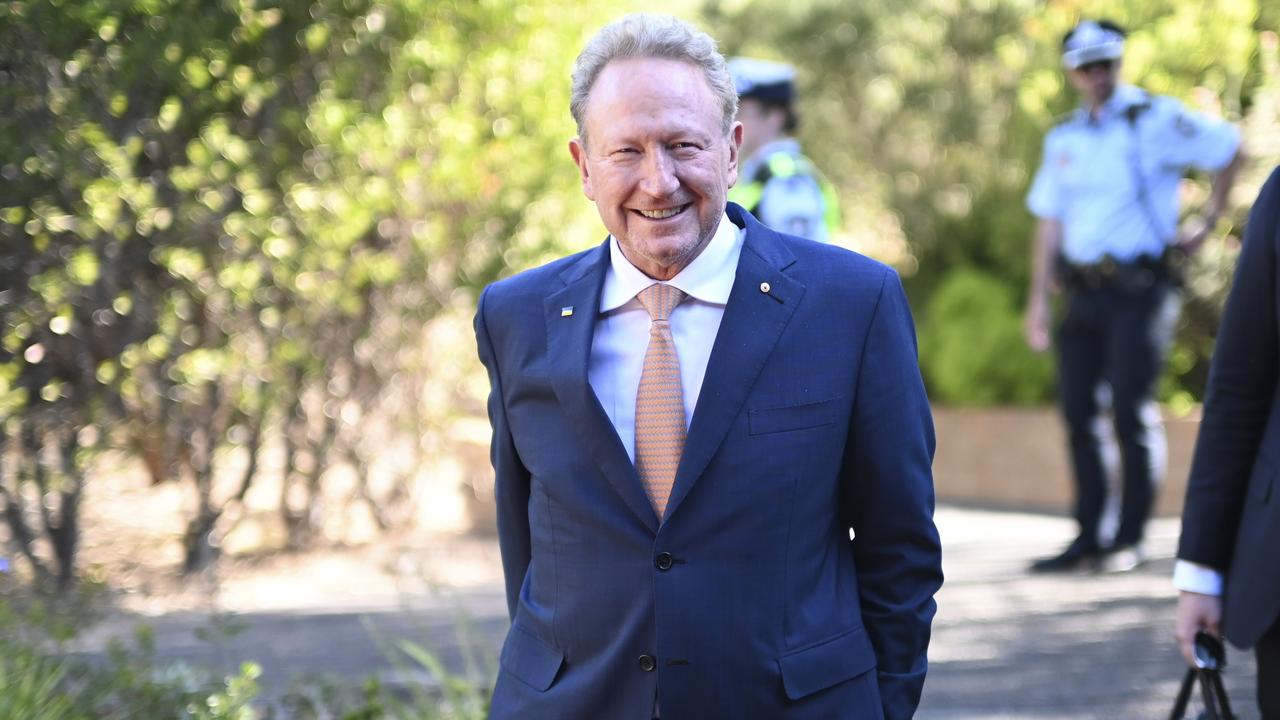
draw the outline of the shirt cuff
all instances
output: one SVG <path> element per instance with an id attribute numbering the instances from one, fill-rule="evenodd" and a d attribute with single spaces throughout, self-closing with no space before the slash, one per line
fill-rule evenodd
<path id="1" fill-rule="evenodd" d="M 1173 585 L 1177 590 L 1213 596 L 1221 596 L 1223 592 L 1224 578 L 1222 573 L 1210 567 L 1184 560 L 1177 560 L 1174 567 L 1173 578 Z"/>

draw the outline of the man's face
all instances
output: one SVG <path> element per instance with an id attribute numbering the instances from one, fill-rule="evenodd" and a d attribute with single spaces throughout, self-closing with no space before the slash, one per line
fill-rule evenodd
<path id="1" fill-rule="evenodd" d="M 636 58 L 610 62 L 597 78 L 591 90 L 584 117 L 585 140 L 579 137 L 570 142 L 570 151 L 580 171 L 584 192 L 596 205 L 603 222 L 631 263 L 654 279 L 669 279 L 690 263 L 712 238 L 724 213 L 727 191 L 736 180 L 742 126 L 736 122 L 727 135 L 722 129 L 722 107 L 698 66 L 670 59 Z"/>
<path id="2" fill-rule="evenodd" d="M 1109 99 L 1116 87 L 1118 79 L 1120 64 L 1118 60 L 1102 60 L 1085 64 L 1068 72 L 1071 83 L 1089 106 L 1097 106 Z"/>
<path id="3" fill-rule="evenodd" d="M 741 151 L 743 156 L 749 158 L 763 145 L 782 135 L 786 122 L 786 111 L 776 105 L 767 105 L 753 98 L 740 98 L 737 119 L 742 123 L 744 136 Z"/>

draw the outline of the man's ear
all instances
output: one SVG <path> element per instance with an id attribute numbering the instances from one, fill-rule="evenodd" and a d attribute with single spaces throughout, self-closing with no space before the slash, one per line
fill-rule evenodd
<path id="1" fill-rule="evenodd" d="M 729 133 L 729 155 L 727 179 L 728 179 L 727 187 L 733 187 L 737 180 L 740 154 L 740 150 L 744 136 L 744 127 L 741 122 L 735 121 Z"/>
<path id="2" fill-rule="evenodd" d="M 593 193 L 590 175 L 588 167 L 587 156 L 585 145 L 581 138 L 576 137 L 569 141 L 568 149 L 573 159 L 579 170 L 584 194 L 590 199 L 594 201 Z"/>

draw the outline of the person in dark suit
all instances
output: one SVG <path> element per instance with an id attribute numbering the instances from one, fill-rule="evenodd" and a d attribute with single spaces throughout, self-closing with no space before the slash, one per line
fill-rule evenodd
<path id="1" fill-rule="evenodd" d="M 500 545 L 511 621 L 491 705 L 491 718 L 574 720 L 910 718 L 921 694 L 936 593 L 942 582 L 931 473 L 934 435 L 905 294 L 893 269 L 846 250 L 774 232 L 725 197 L 736 178 L 742 134 L 733 83 L 712 38 L 674 18 L 639 14 L 609 24 L 587 43 L 575 66 L 571 107 L 579 132 L 569 146 L 586 195 L 595 203 L 609 236 L 598 246 L 496 283 L 482 292 L 475 321 L 479 353 L 491 380 L 489 407 Z"/>
<path id="2" fill-rule="evenodd" d="M 1206 630 L 1243 648 L 1256 647 L 1259 703 L 1265 720 L 1280 720 L 1280 497 L 1275 485 L 1280 466 L 1280 287 L 1280 172 L 1278 168 L 1264 185 L 1251 212 L 1233 286 L 1225 310 L 1212 363 L 1203 416 L 1188 485 L 1174 583 L 1180 591 L 1174 633 L 1184 656 L 1192 663 L 1191 646 L 1196 631 Z"/>

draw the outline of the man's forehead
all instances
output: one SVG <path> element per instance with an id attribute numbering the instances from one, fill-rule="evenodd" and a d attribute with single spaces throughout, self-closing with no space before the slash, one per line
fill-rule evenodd
<path id="1" fill-rule="evenodd" d="M 607 76 L 611 76 L 614 80 L 623 79 L 638 73 L 655 74 L 669 78 L 673 84 L 679 81 L 686 81 L 692 76 L 696 76 L 709 91 L 710 85 L 701 69 L 694 63 L 681 59 L 655 56 L 615 57 L 603 67 L 594 85 L 599 85 Z"/>
<path id="2" fill-rule="evenodd" d="M 616 112 L 621 110 L 640 111 L 656 111 L 667 107 L 672 109 L 697 107 L 712 113 L 719 113 L 714 92 L 700 69 L 691 63 L 671 59 L 642 57 L 613 60 L 605 66 L 594 83 L 588 97 L 587 110 L 589 116 L 594 109 Z"/>

